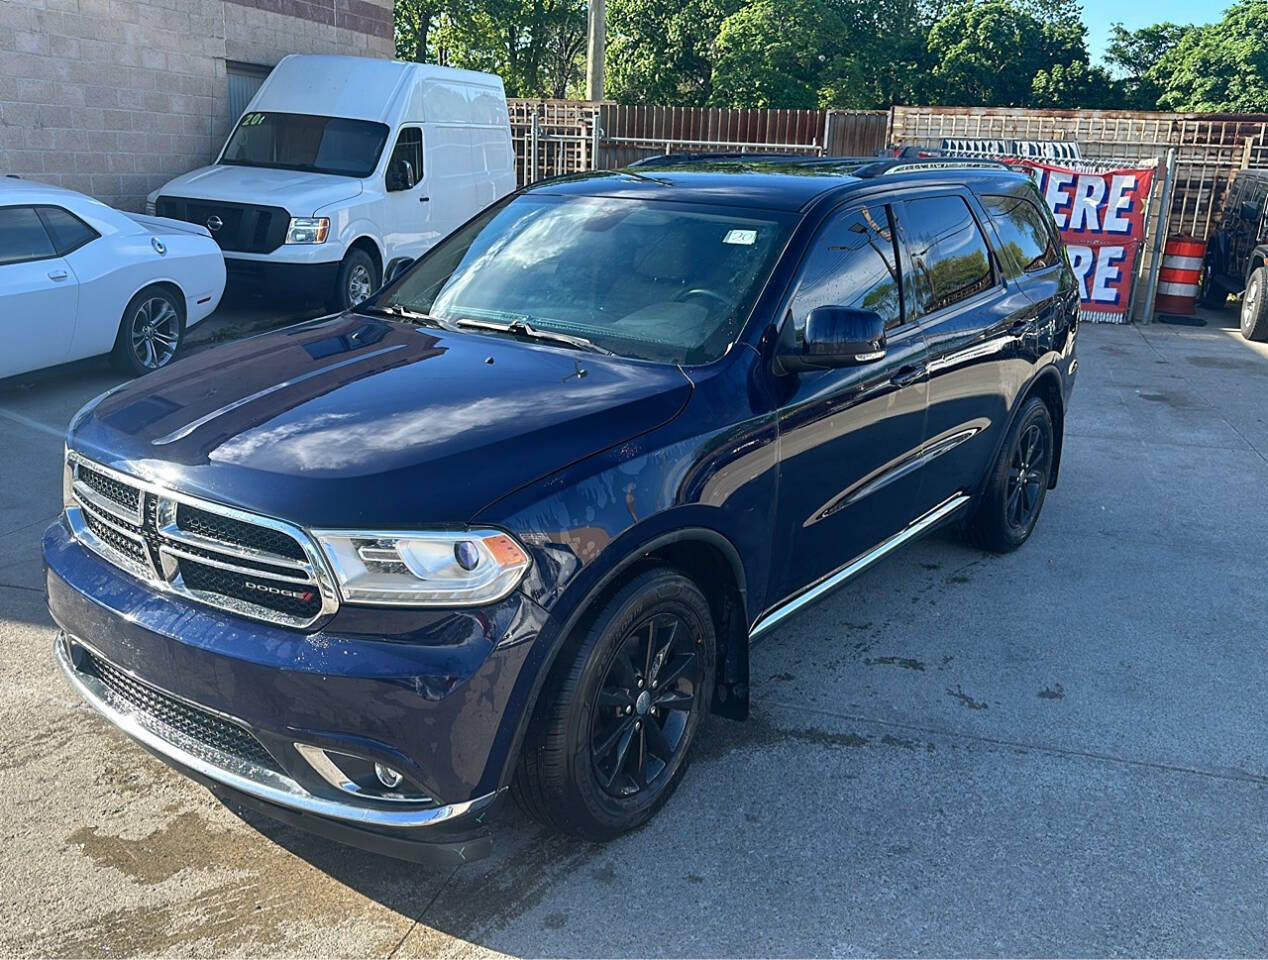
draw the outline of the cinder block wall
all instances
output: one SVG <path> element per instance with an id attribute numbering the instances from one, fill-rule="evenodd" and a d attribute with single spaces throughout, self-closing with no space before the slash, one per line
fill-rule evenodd
<path id="1" fill-rule="evenodd" d="M 289 53 L 331 53 L 388 57 L 392 55 L 392 0 L 0 0 L 0 171 L 80 190 L 126 210 L 142 210 L 146 194 L 173 176 L 212 161 L 230 126 L 226 60 L 270 66 Z"/>

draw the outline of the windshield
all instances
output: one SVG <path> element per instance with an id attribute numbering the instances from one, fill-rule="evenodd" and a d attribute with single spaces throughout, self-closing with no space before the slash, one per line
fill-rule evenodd
<path id="1" fill-rule="evenodd" d="M 251 112 L 243 116 L 228 143 L 220 162 L 226 164 L 292 169 L 355 177 L 366 177 L 373 173 L 389 131 L 386 125 L 367 121 L 295 114 Z"/>
<path id="2" fill-rule="evenodd" d="M 794 220 L 792 216 L 703 205 L 656 202 L 625 198 L 567 198 L 529 194 L 492 208 L 441 242 L 376 301 L 379 307 L 398 306 L 447 321 L 480 321 L 501 325 L 529 324 L 533 329 L 580 336 L 611 352 L 640 359 L 689 364 L 705 363 L 722 355 L 736 337 L 779 254 Z"/>

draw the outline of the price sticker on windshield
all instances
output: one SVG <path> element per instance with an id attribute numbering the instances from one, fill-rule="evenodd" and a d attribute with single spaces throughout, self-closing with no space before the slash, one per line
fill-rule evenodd
<path id="1" fill-rule="evenodd" d="M 757 237 L 757 230 L 753 229 L 732 229 L 727 232 L 723 239 L 723 243 L 737 245 L 753 245 Z"/>

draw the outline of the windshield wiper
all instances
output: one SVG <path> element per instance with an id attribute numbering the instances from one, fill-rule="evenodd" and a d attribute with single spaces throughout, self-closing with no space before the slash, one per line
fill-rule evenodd
<path id="1" fill-rule="evenodd" d="M 454 326 L 466 328 L 481 329 L 570 346 L 576 349 L 612 356 L 612 352 L 586 338 L 538 328 L 533 326 L 525 320 L 519 319 L 504 324 L 491 321 L 465 318 L 454 321 Z"/>
<path id="2" fill-rule="evenodd" d="M 395 319 L 438 327 L 442 329 L 452 330 L 454 326 L 450 322 L 426 313 L 412 310 L 399 304 L 395 304 L 384 307 L 372 304 L 363 304 L 354 308 L 355 311 L 372 315 L 385 316 Z"/>

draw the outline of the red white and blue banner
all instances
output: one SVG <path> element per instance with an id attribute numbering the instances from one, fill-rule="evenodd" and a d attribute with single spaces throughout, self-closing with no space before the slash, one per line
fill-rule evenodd
<path id="1" fill-rule="evenodd" d="M 1073 270 L 1080 284 L 1083 318 L 1090 320 L 1126 323 L 1137 263 L 1145 237 L 1145 214 L 1156 168 L 1152 167 L 1090 171 L 1027 159 L 1009 160 L 1029 171 L 1050 208 L 1067 248 Z"/>

